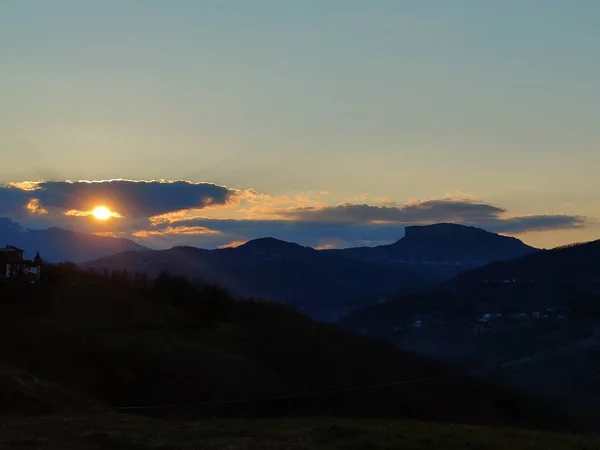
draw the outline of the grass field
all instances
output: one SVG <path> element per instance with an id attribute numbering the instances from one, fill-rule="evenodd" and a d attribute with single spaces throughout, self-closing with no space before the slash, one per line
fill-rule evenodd
<path id="1" fill-rule="evenodd" d="M 31 449 L 219 449 L 235 450 L 250 449 L 313 449 L 317 450 L 340 449 L 358 450 L 397 449 L 413 450 L 440 449 L 450 450 L 457 449 L 500 450 L 535 449 L 546 450 L 587 449 L 591 450 L 600 448 L 600 438 L 509 429 L 369 419 L 360 420 L 356 419 L 303 418 L 271 420 L 219 420 L 188 423 L 176 423 L 118 414 L 103 414 L 78 417 L 68 417 L 60 416 L 0 418 L 0 448 Z"/>

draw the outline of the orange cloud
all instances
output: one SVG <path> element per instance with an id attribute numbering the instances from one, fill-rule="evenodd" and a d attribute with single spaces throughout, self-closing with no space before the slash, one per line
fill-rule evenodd
<path id="1" fill-rule="evenodd" d="M 239 241 L 233 241 L 223 245 L 217 247 L 220 249 L 229 248 L 233 248 L 238 247 L 247 243 L 249 241 L 241 241 L 237 240 Z"/>
<path id="2" fill-rule="evenodd" d="M 210 229 L 206 227 L 200 226 L 169 226 L 164 229 L 158 230 L 139 230 L 132 233 L 134 237 L 143 237 L 143 238 L 152 236 L 173 235 L 220 235 L 223 233 L 221 231 Z"/>
<path id="3" fill-rule="evenodd" d="M 67 211 L 66 212 L 65 210 L 64 215 L 70 216 L 81 217 L 93 217 L 94 215 L 94 210 L 84 211 L 73 209 Z M 117 212 L 113 211 L 110 211 L 110 217 L 112 218 L 116 218 L 120 219 L 124 217 L 123 216 Z"/>
<path id="4" fill-rule="evenodd" d="M 33 198 L 27 203 L 26 208 L 30 213 L 35 214 L 48 214 L 48 210 L 47 209 L 42 207 L 39 199 Z"/>
<path id="5" fill-rule="evenodd" d="M 22 181 L 20 182 L 12 182 L 8 183 L 8 186 L 19 189 L 25 191 L 34 191 L 40 188 L 39 187 L 39 186 L 42 181 Z"/>
<path id="6" fill-rule="evenodd" d="M 319 245 L 313 248 L 317 249 L 315 250 L 323 250 L 334 249 L 337 247 L 333 244 L 321 244 L 323 245 Z"/>
<path id="7" fill-rule="evenodd" d="M 149 220 L 152 226 L 156 226 L 161 224 L 178 222 L 194 217 L 190 217 L 191 210 L 181 210 L 149 217 Z"/>

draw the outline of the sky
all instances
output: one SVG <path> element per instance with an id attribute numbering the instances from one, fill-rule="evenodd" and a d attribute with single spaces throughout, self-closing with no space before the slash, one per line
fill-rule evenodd
<path id="1" fill-rule="evenodd" d="M 402 237 L 404 226 L 451 221 L 516 236 L 529 244 L 544 248 L 600 238 L 600 183 L 596 182 L 600 165 L 600 3 L 596 0 L 505 0 L 501 2 L 474 0 L 305 0 L 296 2 L 277 0 L 1 0 L 0 11 L 0 214 L 31 228 L 53 226 L 128 238 L 159 248 L 183 244 L 212 248 L 240 243 L 256 237 L 271 236 L 321 248 L 388 243 Z M 111 213 L 106 220 L 97 220 L 91 211 L 105 205 Z"/>

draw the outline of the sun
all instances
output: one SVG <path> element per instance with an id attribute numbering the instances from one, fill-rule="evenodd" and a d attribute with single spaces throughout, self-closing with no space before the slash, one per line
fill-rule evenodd
<path id="1" fill-rule="evenodd" d="M 98 206 L 92 210 L 92 214 L 95 219 L 100 220 L 102 221 L 107 220 L 113 216 L 113 214 L 107 207 L 103 206 Z"/>

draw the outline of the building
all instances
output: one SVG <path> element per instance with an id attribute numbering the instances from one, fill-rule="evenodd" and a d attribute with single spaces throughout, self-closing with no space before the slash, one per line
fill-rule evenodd
<path id="1" fill-rule="evenodd" d="M 41 270 L 42 260 L 38 252 L 33 260 L 28 260 L 24 259 L 24 250 L 11 245 L 7 245 L 3 248 L 0 248 L 0 280 L 17 279 L 31 279 L 32 281 L 39 280 L 41 275 Z"/>

